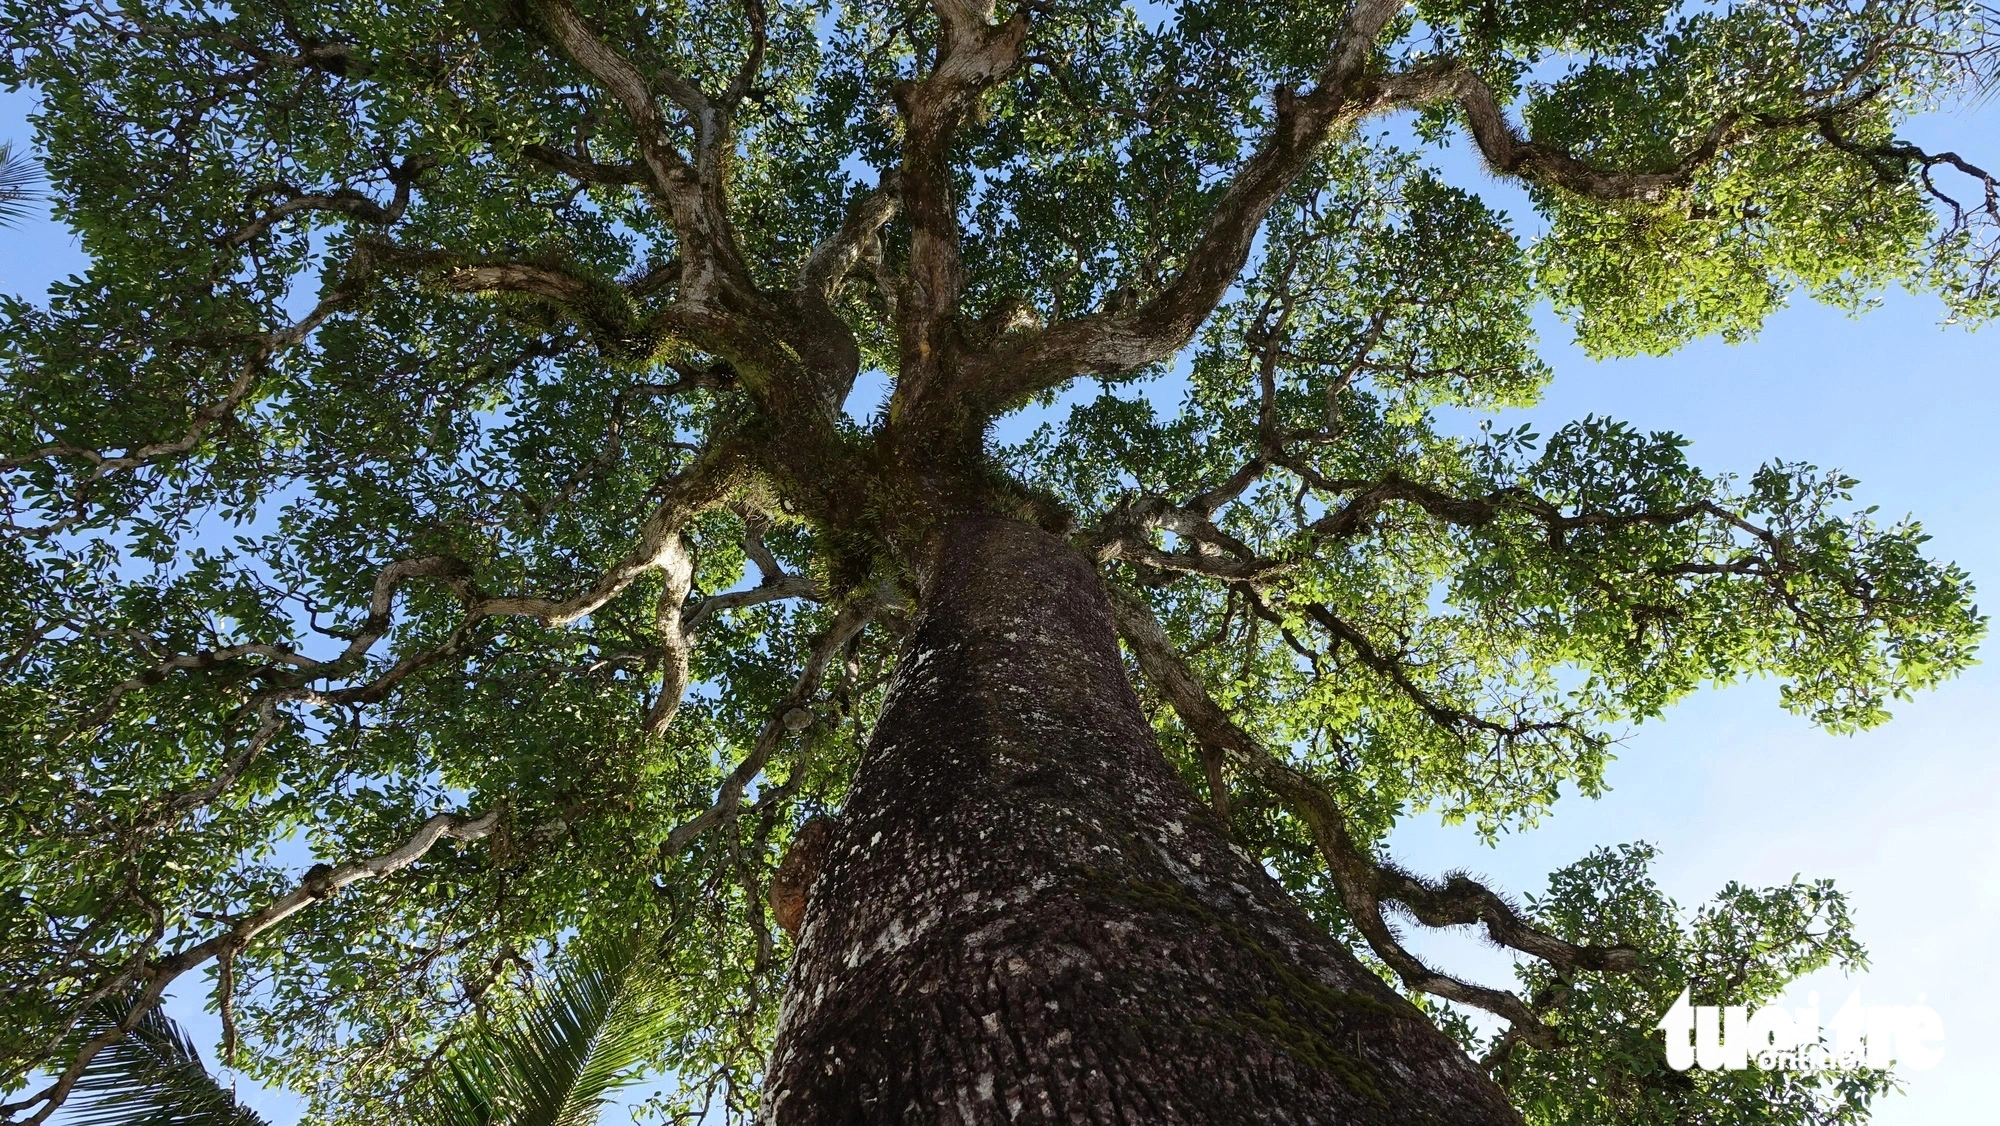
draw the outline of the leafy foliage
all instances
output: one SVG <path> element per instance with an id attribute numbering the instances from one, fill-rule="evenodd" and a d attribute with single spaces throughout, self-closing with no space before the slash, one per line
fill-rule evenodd
<path id="1" fill-rule="evenodd" d="M 592 1126 L 611 1092 L 636 1077 L 666 1030 L 661 1002 L 664 992 L 642 941 L 626 935 L 621 941 L 603 941 L 575 952 L 572 959 L 535 991 L 505 1024 L 486 1022 L 455 1048 L 424 1106 L 419 1120 L 445 1126 Z"/>
<path id="2" fill-rule="evenodd" d="M 1646 845 L 1602 849 L 1551 876 L 1547 894 L 1532 903 L 1536 914 L 1566 939 L 1628 944 L 1642 951 L 1639 969 L 1627 975 L 1588 974 L 1563 982 L 1538 967 L 1522 967 L 1524 987 L 1561 994 L 1549 1017 L 1563 1026 L 1576 1049 L 1554 1054 L 1521 1047 L 1497 1070 L 1528 1118 L 1537 1124 L 1727 1122 L 1824 1124 L 1864 1122 L 1872 1102 L 1894 1088 L 1888 1071 L 1849 1067 L 1816 1074 L 1738 1070 L 1673 1072 L 1667 1068 L 1662 1039 L 1651 1027 L 1685 988 L 1703 1004 L 1759 1006 L 1775 1000 L 1792 979 L 1832 964 L 1850 972 L 1866 966 L 1844 898 L 1824 880 L 1757 890 L 1731 884 L 1687 918 L 1653 884 L 1646 870 L 1654 854 Z"/>
<path id="3" fill-rule="evenodd" d="M 128 1036 L 107 1048 L 84 1074 L 65 1119 L 74 1126 L 268 1126 L 262 1117 L 237 1103 L 234 1093 L 217 1082 L 204 1066 L 195 1045 L 181 1027 L 156 1006 L 139 1018 Z M 123 1016 L 123 1008 L 106 1006 L 84 1030 L 91 1035 L 101 1034 Z"/>
<path id="4" fill-rule="evenodd" d="M 25 214 L 25 204 L 31 197 L 31 190 L 37 179 L 32 163 L 26 155 L 16 151 L 11 143 L 0 144 L 0 228 L 10 225 Z"/>
<path id="5" fill-rule="evenodd" d="M 954 40 L 955 3 L 176 3 L 0 0 L 0 84 L 29 86 L 50 198 L 92 263 L 42 296 L 0 296 L 0 841 L 0 1082 L 13 1116 L 39 1115 L 30 1083 L 95 998 L 185 972 L 232 948 L 249 1072 L 308 1093 L 319 1121 L 370 1122 L 411 1109 L 411 1077 L 448 1058 L 457 1119 L 565 1113 L 565 1096 L 642 1066 L 678 1077 L 661 1113 L 749 1115 L 787 951 L 765 922 L 764 888 L 797 825 L 842 801 L 894 666 L 925 535 L 952 512 L 979 508 L 1058 527 L 1151 605 L 1209 694 L 1340 805 L 1363 847 L 1425 808 L 1495 831 L 1544 816 L 1565 788 L 1596 793 L 1616 734 L 1706 684 L 1774 676 L 1787 706 L 1835 732 L 1862 728 L 1966 665 L 1985 629 L 1967 574 L 1928 557 L 1921 526 L 1868 508 L 1844 473 L 1786 461 L 1736 475 L 1696 468 L 1681 437 L 1595 417 L 1543 434 L 1461 425 L 1467 414 L 1532 403 L 1547 379 L 1530 313 L 1548 300 L 1596 354 L 1657 353 L 1709 333 L 1742 340 L 1795 295 L 1858 308 L 1891 284 L 1935 292 L 1961 320 L 1994 312 L 1995 184 L 1974 166 L 1900 142 L 1898 124 L 1990 79 L 1994 30 L 1987 10 L 1958 0 L 1631 2 L 1032 4 Z M 1505 1077 L 1547 1122 L 1749 1103 L 1748 1088 L 1677 1094 L 1612 1027 L 1709 958 L 1619 854 L 1576 868 L 1546 903 L 1548 925 L 1640 945 L 1649 969 L 1563 1019 L 1605 1032 L 1608 1054 L 1520 1051 Z M 1329 927 L 1358 944 L 1299 813 L 1246 777 L 1219 778 L 1235 831 Z M 567 964 L 578 941 L 648 932 L 650 1050 L 578 1054 L 583 1028 L 631 1028 L 608 955 L 579 954 L 540 1025 L 510 966 Z M 1445 173 L 1429 142 L 1459 136 L 1528 190 L 1535 218 L 1509 216 Z M 1782 891 L 1702 917 L 1772 927 L 1838 901 Z M 1161 743 L 1199 790 L 1212 785 L 1199 741 L 1161 708 Z M 1827 937 L 1760 963 L 1773 980 L 1847 948 Z M 1375 127 L 1393 113 L 1415 125 L 1414 146 Z"/>

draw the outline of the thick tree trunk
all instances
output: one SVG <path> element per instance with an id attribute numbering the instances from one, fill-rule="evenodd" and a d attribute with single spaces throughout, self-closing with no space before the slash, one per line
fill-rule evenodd
<path id="1" fill-rule="evenodd" d="M 1160 755 L 1123 671 L 1105 598 L 1090 564 L 1053 536 L 1009 520 L 966 519 L 948 529 L 928 577 L 920 620 L 813 891 L 767 1077 L 766 1119 L 775 1126 L 869 1123 L 1518 1123 L 1502 1095 L 1443 1034 L 1300 913 L 1263 869 L 1235 846 Z"/>

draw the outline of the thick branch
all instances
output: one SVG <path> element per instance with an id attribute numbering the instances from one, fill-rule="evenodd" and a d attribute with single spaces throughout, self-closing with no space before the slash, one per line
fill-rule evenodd
<path id="1" fill-rule="evenodd" d="M 840 229 L 814 249 L 800 270 L 796 289 L 801 293 L 813 295 L 823 302 L 832 296 L 848 273 L 875 243 L 878 233 L 894 216 L 898 205 L 894 194 L 885 188 L 864 194 L 853 203 Z"/>
<path id="2" fill-rule="evenodd" d="M 1112 603 L 1119 628 L 1147 678 L 1168 700 L 1196 739 L 1226 756 L 1237 768 L 1270 788 L 1307 823 L 1345 905 L 1371 947 L 1414 989 L 1479 1007 L 1509 1020 L 1523 1039 L 1547 1047 L 1554 1037 L 1519 997 L 1435 972 L 1403 948 L 1382 913 L 1384 901 L 1400 902 L 1426 925 L 1443 926 L 1482 922 L 1493 942 L 1543 958 L 1560 969 L 1627 970 L 1637 962 L 1631 949 L 1576 946 L 1532 926 L 1494 893 L 1466 877 L 1457 876 L 1438 887 L 1393 867 L 1379 864 L 1351 837 L 1339 808 L 1314 779 L 1276 757 L 1230 719 L 1180 657 L 1149 607 L 1139 597 L 1113 588 Z"/>
<path id="3" fill-rule="evenodd" d="M 755 87 L 755 83 L 762 70 L 768 43 L 768 14 L 764 0 L 743 0 L 750 41 L 745 60 L 721 100 L 724 113 L 730 113 L 743 100 L 751 95 Z"/>
<path id="4" fill-rule="evenodd" d="M 1403 8 L 1402 0 L 1357 0 L 1348 11 L 1314 89 L 1303 97 L 1281 87 L 1276 93 L 1276 122 L 1253 154 L 1237 171 L 1177 274 L 1157 294 L 1132 311 L 1104 311 L 1053 325 L 1039 333 L 1015 334 L 968 363 L 965 381 L 978 400 L 976 413 L 988 414 L 1079 374 L 1115 374 L 1163 359 L 1185 345 L 1232 285 L 1244 265 L 1265 215 L 1335 129 L 1389 104 L 1388 87 L 1365 80 L 1365 67 L 1386 24 Z"/>
<path id="5" fill-rule="evenodd" d="M 757 587 L 705 597 L 692 606 L 684 606 L 691 585 L 692 563 L 684 551 L 664 567 L 667 580 L 657 603 L 657 628 L 667 653 L 660 693 L 644 721 L 647 735 L 656 736 L 668 729 L 689 681 L 689 666 L 694 634 L 719 613 L 792 598 L 819 599 L 821 591 L 811 580 L 784 572 L 761 542 L 765 519 L 755 512 L 746 514 L 746 554 L 758 565 L 763 579 Z"/>
<path id="6" fill-rule="evenodd" d="M 896 302 L 901 360 L 890 416 L 909 418 L 925 413 L 950 369 L 960 298 L 966 284 L 950 156 L 957 129 L 979 95 L 1019 67 L 1029 28 L 1027 7 L 1018 8 L 1005 23 L 992 24 L 993 0 L 933 0 L 938 26 L 935 67 L 922 82 L 899 87 L 896 94 L 905 129 L 899 194 L 912 228 L 907 281 Z"/>
<path id="7" fill-rule="evenodd" d="M 542 0 L 539 5 L 554 41 L 619 104 L 635 130 L 643 162 L 655 192 L 669 199 L 691 185 L 691 169 L 685 157 L 668 142 L 665 120 L 642 72 L 599 37 L 566 0 Z"/>
<path id="8" fill-rule="evenodd" d="M 1580 159 L 1566 149 L 1525 138 L 1510 124 L 1490 85 L 1463 64 L 1451 64 L 1424 93 L 1427 101 L 1443 96 L 1455 101 L 1482 156 L 1495 172 L 1562 188 L 1579 195 L 1602 200 L 1658 200 L 1670 191 L 1686 184 L 1698 170 L 1709 163 L 1744 120 L 1735 114 L 1721 116 L 1699 142 L 1680 156 L 1670 168 L 1646 171 L 1609 168 Z"/>
<path id="9" fill-rule="evenodd" d="M 647 737 L 656 737 L 667 729 L 677 711 L 689 681 L 691 646 L 682 611 L 682 604 L 690 591 L 693 573 L 693 561 L 677 532 L 670 536 L 660 567 L 664 580 L 656 605 L 656 628 L 666 653 L 660 692 L 643 722 Z"/>
<path id="10" fill-rule="evenodd" d="M 977 414 L 985 416 L 1080 374 L 1116 374 L 1164 359 L 1186 344 L 1238 276 L 1266 212 L 1334 130 L 1387 109 L 1449 101 L 1457 104 L 1479 149 L 1493 170 L 1600 200 L 1654 200 L 1687 183 L 1734 138 L 1746 130 L 1797 127 L 1832 119 L 1824 114 L 1782 120 L 1737 113 L 1724 114 L 1668 168 L 1622 169 L 1595 164 L 1564 148 L 1525 137 L 1509 122 L 1492 88 L 1460 60 L 1448 60 L 1398 74 L 1368 78 L 1364 70 L 1375 37 L 1402 5 L 1396 0 L 1360 0 L 1351 9 L 1329 63 L 1312 92 L 1302 97 L 1282 89 L 1276 92 L 1277 122 L 1252 157 L 1238 170 L 1181 270 L 1159 293 L 1134 310 L 1107 310 L 1008 339 L 967 365 L 979 400 Z M 1882 156 L 1958 166 L 1974 177 L 1982 174 L 1948 158 L 1882 150 Z"/>
<path id="11" fill-rule="evenodd" d="M 504 293 L 534 298 L 583 330 L 602 353 L 612 357 L 651 358 L 671 336 L 689 337 L 692 325 L 687 304 L 642 305 L 641 301 L 661 287 L 662 280 L 650 272 L 623 285 L 548 261 L 461 254 L 445 250 L 413 248 L 385 242 L 369 242 L 368 249 L 381 263 L 437 273 L 439 284 L 454 291 L 481 294 Z M 702 337 L 695 342 L 705 345 L 712 341 Z"/>
<path id="12" fill-rule="evenodd" d="M 712 103 L 695 84 L 668 71 L 655 76 L 657 83 L 695 120 L 697 149 L 693 164 L 669 140 L 666 121 L 646 75 L 589 27 L 567 0 L 539 0 L 538 4 L 552 38 L 621 108 L 634 130 L 651 189 L 668 203 L 683 257 L 682 298 L 702 303 L 723 292 L 744 300 L 757 292 L 727 216 L 724 198 L 723 169 L 729 145 L 728 107 Z M 761 50 L 752 48 L 753 59 L 761 60 Z"/>

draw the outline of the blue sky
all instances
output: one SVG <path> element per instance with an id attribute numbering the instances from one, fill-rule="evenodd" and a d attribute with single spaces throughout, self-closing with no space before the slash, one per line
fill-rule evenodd
<path id="1" fill-rule="evenodd" d="M 1660 847 L 1660 883 L 1686 908 L 1705 900 L 1732 879 L 1755 885 L 1782 883 L 1794 875 L 1832 877 L 1851 897 L 1873 965 L 1858 981 L 1869 1004 L 1930 1004 L 1944 1016 L 1946 1055 L 1936 1070 L 1906 1074 L 1907 1094 L 1883 1103 L 1874 1121 L 1889 1126 L 1993 1122 L 1991 1080 L 2000 1048 L 2000 985 L 1988 968 L 2000 950 L 2000 774 L 1992 717 L 2000 703 L 2000 670 L 1986 662 L 1943 688 L 1904 704 L 1884 728 L 1849 737 L 1828 735 L 1778 709 L 1776 684 L 1755 682 L 1701 693 L 1633 733 L 1607 774 L 1612 791 L 1599 800 L 1569 799 L 1542 826 L 1485 848 L 1468 832 L 1417 819 L 1399 829 L 1389 846 L 1402 863 L 1430 872 L 1463 865 L 1516 892 L 1539 890 L 1546 874 L 1604 843 L 1647 839 Z M 1543 404 L 1522 414 L 1542 423 L 1602 413 L 1691 437 L 1690 457 L 1706 468 L 1746 472 L 1772 457 L 1804 459 L 1858 476 L 1857 501 L 1923 519 L 1935 554 L 1960 562 L 1989 593 L 2000 589 L 2000 485 L 1993 428 L 2000 419 L 2000 328 L 1977 334 L 1938 328 L 1935 302 L 1900 295 L 1858 321 L 1819 307 L 1795 307 L 1774 318 L 1756 342 L 1735 347 L 1704 341 L 1671 358 L 1594 363 L 1569 348 L 1550 348 L 1557 376 Z M 1432 938 L 1421 946 L 1493 985 L 1511 981 L 1506 959 L 1468 938 Z M 1829 1013 L 1856 984 L 1829 973 L 1797 986 L 1787 998 L 1796 1006 L 1816 987 Z M 1973 121 L 1999 155 L 1998 114 Z"/>
<path id="2" fill-rule="evenodd" d="M 1993 1122 L 1991 1082 L 2000 1056 L 2000 765 L 1993 717 L 2000 712 L 2000 669 L 1985 663 L 1944 688 L 1905 704 L 1887 727 L 1850 737 L 1830 736 L 1779 710 L 1775 684 L 1753 683 L 1702 693 L 1634 732 L 1609 770 L 1610 793 L 1597 801 L 1570 799 L 1541 827 L 1483 847 L 1471 833 L 1417 819 L 1396 831 L 1391 853 L 1418 871 L 1467 867 L 1516 892 L 1538 890 L 1547 874 L 1599 844 L 1645 839 L 1659 845 L 1661 883 L 1686 907 L 1700 903 L 1733 879 L 1760 886 L 1801 875 L 1833 877 L 1850 895 L 1873 968 L 1858 981 L 1869 1004 L 1929 1004 L 1943 1015 L 1945 1057 L 1934 1071 L 1905 1073 L 1906 1093 L 1882 1104 L 1874 1120 L 1884 1126 L 1949 1126 Z M 1746 472 L 1773 458 L 1803 459 L 1859 477 L 1858 499 L 1892 517 L 1913 512 L 1933 535 L 1932 552 L 1965 566 L 1995 601 L 2000 576 L 2000 327 L 1977 333 L 1940 326 L 1937 302 L 1896 293 L 1859 319 L 1807 304 L 1777 314 L 1756 340 L 1737 347 L 1704 341 L 1668 358 L 1594 362 L 1566 345 L 1567 333 L 1550 317 L 1542 326 L 1556 378 L 1538 407 L 1508 415 L 1549 427 L 1593 412 L 1689 436 L 1691 458 L 1707 469 Z M 32 294 L 85 264 L 73 238 L 44 218 L 0 235 L 0 290 Z M 1929 148 L 1954 148 L 1976 162 L 2000 165 L 2000 98 L 1974 110 L 1923 118 L 1908 135 Z M 1431 934 L 1417 944 L 1450 968 L 1496 985 L 1510 981 L 1507 959 L 1467 937 Z M 0 140 L 27 141 L 28 95 L 0 93 Z M 1830 1012 L 1857 983 L 1825 974 L 1792 990 L 1791 1004 L 1816 987 Z M 244 1087 L 245 1099 L 281 1126 L 297 1117 L 293 1099 Z M 1502 202 L 1520 199 L 1455 155 L 1452 162 Z M 199 1034 L 215 1023 L 189 1003 L 175 1003 Z"/>
<path id="3" fill-rule="evenodd" d="M 1684 908 L 1694 907 L 1733 880 L 1756 886 L 1829 876 L 1850 896 L 1871 969 L 1850 980 L 1830 970 L 1795 985 L 1785 1002 L 1798 1007 L 1816 989 L 1829 1015 L 1859 985 L 1867 1004 L 1930 1004 L 1945 1021 L 1944 1058 L 1935 1070 L 1902 1073 L 1906 1093 L 1879 1104 L 1880 1126 L 1950 1126 L 1994 1122 L 1992 1080 L 2000 1061 L 2000 980 L 1990 968 L 2000 952 L 2000 757 L 1992 717 L 2000 706 L 2000 667 L 1988 660 L 1946 687 L 1903 704 L 1886 727 L 1852 736 L 1831 736 L 1780 710 L 1773 681 L 1704 691 L 1633 732 L 1607 773 L 1611 791 L 1598 801 L 1570 798 L 1540 827 L 1483 847 L 1471 832 L 1416 818 L 1398 829 L 1388 847 L 1400 862 L 1422 871 L 1466 867 L 1517 893 L 1542 889 L 1547 874 L 1602 844 L 1646 839 L 1661 848 L 1656 876 Z M 1748 344 L 1701 341 L 1670 357 L 1594 362 L 1570 345 L 1559 321 L 1545 316 L 1541 327 L 1555 378 L 1537 407 L 1503 415 L 1506 424 L 1529 419 L 1541 431 L 1593 412 L 1688 436 L 1690 459 L 1706 469 L 1747 473 L 1769 459 L 1804 460 L 1858 477 L 1857 504 L 1880 506 L 1885 520 L 1913 513 L 1932 536 L 1931 553 L 1965 566 L 1993 606 L 2000 585 L 2000 325 L 1978 332 L 1943 325 L 1936 299 L 1892 292 L 1877 310 L 1855 317 L 1805 302 L 1782 311 Z M 2000 100 L 1914 122 L 1906 135 L 1930 149 L 1952 148 L 1976 163 L 2000 164 Z M 1489 985 L 1511 983 L 1509 959 L 1469 937 L 1431 934 L 1415 945 Z"/>

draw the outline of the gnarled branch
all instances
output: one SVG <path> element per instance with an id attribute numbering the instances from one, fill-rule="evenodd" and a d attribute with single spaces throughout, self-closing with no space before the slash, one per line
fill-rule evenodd
<path id="1" fill-rule="evenodd" d="M 274 194 L 285 197 L 250 222 L 222 239 L 223 245 L 242 246 L 287 217 L 302 212 L 324 212 L 344 215 L 375 226 L 386 227 L 397 223 L 407 210 L 416 178 L 436 164 L 434 158 L 416 154 L 389 168 L 389 179 L 396 186 L 390 202 L 382 205 L 361 191 L 343 187 L 329 192 L 305 192 L 287 184 L 266 185 L 261 194 Z"/>
<path id="2" fill-rule="evenodd" d="M 856 597 L 840 608 L 826 628 L 819 634 L 793 688 L 773 710 L 743 761 L 726 777 L 713 803 L 704 811 L 673 829 L 662 849 L 664 855 L 677 855 L 697 838 L 736 813 L 750 784 L 759 776 L 788 733 L 809 726 L 813 718 L 807 708 L 818 691 L 829 663 L 847 642 L 895 598 L 891 588 L 880 585 Z"/>
<path id="3" fill-rule="evenodd" d="M 331 867 L 317 866 L 293 889 L 264 906 L 236 918 L 222 931 L 164 958 L 153 960 L 139 977 L 140 986 L 121 1018 L 81 1047 L 52 1082 L 23 1099 L 0 1106 L 0 1113 L 11 1116 L 35 1106 L 40 1108 L 20 1121 L 20 1126 L 39 1126 L 61 1107 L 87 1067 L 103 1049 L 125 1037 L 161 1001 L 167 988 L 179 977 L 217 957 L 235 954 L 261 935 L 314 904 L 332 898 L 354 883 L 393 874 L 419 861 L 442 840 L 471 843 L 488 837 L 500 824 L 502 812 L 495 810 L 480 815 L 438 814 L 425 821 L 413 835 L 387 851 Z"/>
<path id="4" fill-rule="evenodd" d="M 912 229 L 907 281 L 895 302 L 901 362 L 890 408 L 891 419 L 903 419 L 919 433 L 928 428 L 930 411 L 947 409 L 941 398 L 957 343 L 954 335 L 961 296 L 966 284 L 950 156 L 957 129 L 976 98 L 1020 65 L 1029 29 L 1028 9 L 1020 7 L 1004 22 L 993 24 L 993 0 L 932 0 L 938 23 L 935 66 L 921 82 L 900 87 L 895 94 L 905 126 L 899 194 Z"/>
<path id="5" fill-rule="evenodd" d="M 1357 0 L 1347 12 L 1313 90 L 1303 96 L 1282 88 L 1276 94 L 1276 121 L 1252 155 L 1235 173 L 1179 271 L 1159 292 L 1130 311 L 1104 310 L 1036 332 L 1010 335 L 966 363 L 964 380 L 978 416 L 988 414 L 1079 374 L 1117 374 L 1166 358 L 1186 344 L 1233 284 L 1246 261 L 1266 214 L 1336 128 L 1390 105 L 1387 87 L 1365 79 L 1365 66 L 1383 29 L 1403 6 L 1402 0 Z"/>
<path id="6" fill-rule="evenodd" d="M 1311 776 L 1279 759 L 1228 717 L 1180 657 L 1148 605 L 1137 596 L 1114 588 L 1110 591 L 1115 619 L 1148 681 L 1162 693 L 1198 741 L 1221 752 L 1233 765 L 1271 789 L 1307 824 L 1344 904 L 1372 949 L 1413 989 L 1475 1006 L 1507 1019 L 1520 1039 L 1545 1047 L 1555 1044 L 1554 1035 L 1517 995 L 1467 982 L 1433 970 L 1403 947 L 1383 914 L 1384 902 L 1400 903 L 1425 925 L 1446 926 L 1482 922 L 1494 943 L 1540 957 L 1561 970 L 1627 970 L 1636 964 L 1636 951 L 1621 947 L 1577 946 L 1532 926 L 1494 892 L 1466 876 L 1454 876 L 1440 886 L 1378 861 L 1352 837 L 1337 804 Z"/>

